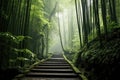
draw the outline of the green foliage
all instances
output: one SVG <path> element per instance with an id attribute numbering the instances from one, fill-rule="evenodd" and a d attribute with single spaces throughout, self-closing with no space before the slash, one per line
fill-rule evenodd
<path id="1" fill-rule="evenodd" d="M 118 60 L 118 57 L 120 57 L 119 53 L 118 55 L 119 51 L 120 47 L 119 49 L 120 42 L 119 44 L 119 39 L 117 40 L 114 41 L 114 40 L 107 43 L 108 44 L 104 43 L 105 48 L 102 48 L 102 49 L 98 47 L 97 49 L 97 46 L 99 45 L 93 44 L 92 45 L 88 50 L 83 52 L 81 55 L 81 59 L 86 62 L 90 61 L 89 62 L 89 63 L 94 64 L 112 64 L 116 61 L 114 60 Z"/>
<path id="2" fill-rule="evenodd" d="M 12 44 L 17 43 L 17 41 L 15 37 L 10 33 L 9 32 L 3 33 L 1 31 L 0 36 L 0 40 L 6 42 L 3 44 L 7 44 L 12 43 L 10 44 L 14 43 Z"/>
<path id="3" fill-rule="evenodd" d="M 45 12 L 43 7 L 44 7 L 43 1 L 41 0 L 36 0 L 32 2 L 31 11 L 31 25 L 34 25 L 32 26 L 33 28 L 32 29 L 38 32 L 40 32 L 44 27 L 44 25 L 48 24 L 49 25 L 48 19 L 45 17 Z"/>
<path id="4" fill-rule="evenodd" d="M 108 25 L 108 31 L 111 32 L 114 30 L 112 29 L 119 28 L 120 28 L 120 24 L 119 26 L 118 24 L 114 22 L 110 22 Z"/>
<path id="5" fill-rule="evenodd" d="M 46 5 L 45 7 L 45 3 L 49 2 L 50 1 L 46 1 L 44 4 L 44 0 L 34 0 L 36 1 L 32 1 L 31 7 L 30 20 L 30 26 L 29 30 L 30 34 L 29 34 L 33 39 L 29 42 L 31 46 L 29 46 L 31 50 L 32 51 L 37 54 L 37 57 L 38 55 L 39 59 L 42 59 L 44 56 L 44 52 L 46 55 L 45 51 L 46 52 L 45 50 L 48 50 L 44 48 L 46 48 L 48 43 L 46 43 L 50 40 L 47 38 L 47 35 L 50 33 L 48 33 L 51 28 L 50 19 L 49 21 L 49 16 L 46 16 L 50 14 L 46 12 L 45 9 Z"/>
<path id="6" fill-rule="evenodd" d="M 32 39 L 32 37 L 28 36 L 15 36 L 16 38 L 17 43 L 19 43 L 26 39 Z"/>
<path id="7" fill-rule="evenodd" d="M 119 61 L 120 55 L 119 53 L 120 49 L 119 44 L 120 46 L 120 40 L 117 36 L 117 38 L 111 40 L 107 42 L 105 41 L 103 41 L 104 47 L 102 48 L 100 48 L 99 43 L 98 41 L 94 41 L 90 43 L 90 47 L 89 48 L 83 47 L 85 48 L 80 50 L 82 51 L 78 52 L 80 53 L 76 55 L 77 59 L 75 60 L 78 60 L 77 63 L 75 62 L 78 67 L 83 68 L 85 73 L 86 73 L 86 76 L 94 78 L 91 80 L 99 80 L 99 78 L 103 77 L 103 80 L 106 76 L 106 78 L 110 78 L 111 80 L 111 78 L 115 73 L 116 75 L 116 73 L 118 69 L 117 67 L 119 66 Z M 105 74 L 110 73 L 107 75 Z M 100 76 L 103 75 L 105 76 Z M 98 79 L 95 78 L 97 77 Z M 118 32 L 117 34 L 119 34 Z"/>
<path id="8" fill-rule="evenodd" d="M 74 43 L 73 46 L 74 49 L 78 50 L 80 45 L 79 37 L 77 36 L 76 35 L 72 41 Z"/>
<path id="9" fill-rule="evenodd" d="M 32 58 L 36 57 L 35 54 L 28 49 L 18 49 L 17 52 L 18 50 L 18 55 L 22 57 L 29 58 L 29 59 Z"/>
<path id="10" fill-rule="evenodd" d="M 29 36 L 15 36 L 8 32 L 2 33 L 1 31 L 0 36 L 0 40 L 6 42 L 3 44 L 7 45 L 5 44 L 10 44 L 12 47 L 12 44 L 18 44 L 24 40 L 25 39 L 33 39 Z"/>
<path id="11" fill-rule="evenodd" d="M 1 65 L 0 65 L 0 69 L 6 69 L 10 67 L 17 67 L 22 65 L 18 64 L 18 63 L 22 62 L 24 66 L 24 64 L 23 62 L 28 62 L 25 64 L 30 64 L 30 62 L 33 63 L 36 59 L 36 55 L 34 53 L 27 49 L 18 49 L 19 43 L 26 39 L 31 39 L 31 37 L 27 36 L 15 36 L 8 32 L 4 33 L 0 33 L 0 43 L 1 41 L 0 48 L 1 49 L 0 53 L 1 57 L 0 55 L 0 64 L 3 64 Z"/>
<path id="12" fill-rule="evenodd" d="M 18 56 L 14 57 L 12 57 L 16 55 L 15 54 L 12 54 L 9 61 L 10 67 L 16 67 L 20 68 L 29 67 L 29 64 L 34 63 L 37 59 L 36 55 L 28 49 L 15 49 L 16 54 Z M 26 64 L 28 66 L 25 66 Z M 22 66 L 23 64 L 24 66 Z M 21 64 L 22 64 L 22 65 L 21 66 Z"/>

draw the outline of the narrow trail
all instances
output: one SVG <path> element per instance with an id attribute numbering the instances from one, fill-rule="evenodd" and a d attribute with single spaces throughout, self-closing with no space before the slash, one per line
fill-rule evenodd
<path id="1" fill-rule="evenodd" d="M 21 80 L 80 80 L 79 77 L 74 71 L 71 67 L 66 61 L 66 59 L 65 61 L 62 55 L 53 55 L 52 58 L 44 62 L 43 63 L 36 66 L 27 74 L 26 74 L 24 78 L 20 79 Z"/>

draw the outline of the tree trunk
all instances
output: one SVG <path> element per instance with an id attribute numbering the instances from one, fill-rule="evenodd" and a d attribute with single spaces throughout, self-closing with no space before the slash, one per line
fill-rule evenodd
<path id="1" fill-rule="evenodd" d="M 77 19 L 78 28 L 79 34 L 80 43 L 80 47 L 82 47 L 82 43 L 81 34 L 80 22 L 79 24 L 80 21 L 78 13 L 78 9 L 77 0 L 75 0 L 75 6 Z"/>
<path id="2" fill-rule="evenodd" d="M 106 0 L 101 0 L 101 6 L 102 10 L 101 8 L 102 12 L 102 16 L 104 28 L 105 36 L 106 41 L 107 39 L 108 32 L 107 29 L 107 25 L 106 12 Z"/>

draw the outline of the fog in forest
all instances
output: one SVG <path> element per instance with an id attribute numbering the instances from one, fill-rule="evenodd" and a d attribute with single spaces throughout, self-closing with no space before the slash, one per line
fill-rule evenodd
<path id="1" fill-rule="evenodd" d="M 57 1 L 57 5 L 58 4 L 56 9 L 57 9 L 55 13 L 54 18 L 52 20 L 57 24 L 52 24 L 53 28 L 54 26 L 53 32 L 52 32 L 50 37 L 49 37 L 52 42 L 50 45 L 49 50 L 49 52 L 53 52 L 62 53 L 63 51 L 63 48 L 65 49 L 69 50 L 70 49 L 72 50 L 75 46 L 75 48 L 80 46 L 79 45 L 79 44 L 77 44 L 73 46 L 72 46 L 71 42 L 73 42 L 77 41 L 77 43 L 79 43 L 79 36 L 76 34 L 78 34 L 77 21 L 76 17 L 75 4 L 74 5 L 73 1 L 69 0 L 64 2 L 64 3 L 60 0 L 61 1 Z M 62 49 L 62 44 L 63 46 L 63 47 Z M 73 39 L 74 37 L 74 41 Z"/>
<path id="2" fill-rule="evenodd" d="M 120 72 L 120 38 L 120 0 L 0 0 L 0 80 L 8 80 L 17 74 L 24 74 L 29 71 L 31 71 L 30 69 L 37 64 L 47 60 L 54 57 L 64 57 L 74 67 L 78 70 L 77 74 L 80 73 L 81 78 L 85 78 L 79 80 L 120 80 L 118 73 Z M 54 54 L 62 54 L 61 56 L 57 55 L 54 56 Z M 38 78 L 38 74 L 34 73 L 36 74 Z"/>

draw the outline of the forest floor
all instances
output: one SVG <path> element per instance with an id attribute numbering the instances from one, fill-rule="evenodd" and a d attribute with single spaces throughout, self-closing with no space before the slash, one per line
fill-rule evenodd
<path id="1" fill-rule="evenodd" d="M 91 42 L 88 44 L 90 45 L 89 48 L 85 47 L 78 53 L 81 54 L 77 57 L 79 57 L 76 63 L 76 66 L 83 71 L 84 75 L 88 77 L 88 80 L 120 80 L 119 74 L 120 70 L 120 28 L 118 28 L 114 29 L 110 34 L 109 32 L 108 38 L 109 39 L 105 40 L 105 35 L 102 35 L 102 47 L 100 47 L 99 42 L 99 40 L 97 38 L 95 39 Z"/>

